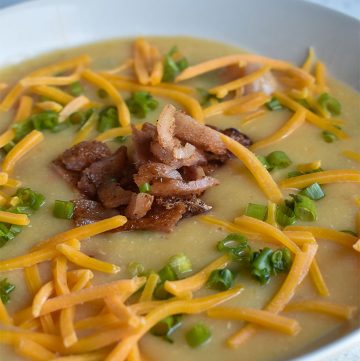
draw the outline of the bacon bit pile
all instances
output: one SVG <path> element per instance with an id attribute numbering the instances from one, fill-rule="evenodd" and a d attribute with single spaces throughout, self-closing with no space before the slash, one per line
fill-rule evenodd
<path id="1" fill-rule="evenodd" d="M 124 145 L 112 153 L 106 144 L 96 141 L 84 141 L 67 150 L 52 163 L 59 174 L 82 194 L 83 198 L 74 201 L 75 206 L 74 221 L 79 226 L 120 214 L 126 215 L 128 222 L 117 231 L 138 230 L 148 230 L 170 232 L 181 218 L 188 217 L 206 212 L 212 208 L 199 198 L 206 190 L 219 184 L 218 180 L 210 176 L 214 170 L 225 163 L 231 156 L 220 139 L 219 131 L 231 137 L 246 147 L 253 143 L 247 136 L 232 128 L 222 131 L 201 124 L 171 105 L 166 105 L 160 115 L 156 126 L 149 123 L 144 123 L 141 131 L 134 127 L 132 136 L 134 151 L 131 157 Z M 147 183 L 151 186 L 147 193 L 140 193 L 139 188 Z"/>

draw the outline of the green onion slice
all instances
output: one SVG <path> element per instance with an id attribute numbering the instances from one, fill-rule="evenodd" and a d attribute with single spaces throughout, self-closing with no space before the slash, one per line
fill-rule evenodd
<path id="1" fill-rule="evenodd" d="M 325 142 L 329 143 L 333 143 L 334 141 L 338 140 L 338 138 L 334 133 L 327 131 L 323 131 L 322 134 L 322 136 Z"/>
<path id="2" fill-rule="evenodd" d="M 219 269 L 212 271 L 207 282 L 207 287 L 216 290 L 223 291 L 227 290 L 232 287 L 234 280 L 234 276 L 232 272 L 228 269 L 226 268 L 224 269 Z"/>
<path id="3" fill-rule="evenodd" d="M 278 168 L 280 169 L 285 168 L 291 165 L 293 163 L 292 162 L 285 152 L 281 151 L 273 151 L 275 152 L 271 152 L 266 158 L 267 162 L 269 163 L 272 168 Z"/>
<path id="4" fill-rule="evenodd" d="M 296 216 L 299 220 L 306 221 L 315 221 L 317 218 L 317 213 L 315 204 L 313 200 L 308 197 L 303 195 L 298 194 L 296 195 L 291 195 L 293 198 L 295 202 L 294 207 L 294 212 Z"/>
<path id="5" fill-rule="evenodd" d="M 69 201 L 56 200 L 54 206 L 53 210 L 53 214 L 56 218 L 65 219 L 72 219 L 75 207 L 73 202 Z"/>
<path id="6" fill-rule="evenodd" d="M 142 193 L 149 193 L 151 190 L 151 185 L 148 183 L 144 183 L 139 186 L 139 191 Z"/>
<path id="7" fill-rule="evenodd" d="M 203 323 L 199 323 L 195 325 L 186 333 L 185 337 L 187 342 L 190 347 L 195 348 L 200 346 L 208 342 L 211 338 L 211 332 L 209 328 L 205 325 Z"/>
<path id="8" fill-rule="evenodd" d="M 275 97 L 273 97 L 270 101 L 266 103 L 267 108 L 272 111 L 282 110 L 282 106 L 279 100 Z"/>
<path id="9" fill-rule="evenodd" d="M 186 277 L 186 275 L 192 271 L 192 265 L 190 260 L 184 253 L 180 253 L 182 254 L 175 255 L 170 258 L 168 262 L 168 263 L 175 273 L 178 279 L 180 279 Z"/>
<path id="10" fill-rule="evenodd" d="M 318 104 L 325 110 L 329 111 L 331 114 L 336 116 L 341 114 L 341 103 L 335 98 L 329 94 L 327 93 L 322 93 L 318 98 Z"/>
<path id="11" fill-rule="evenodd" d="M 299 194 L 306 196 L 311 199 L 317 201 L 315 200 L 319 200 L 325 197 L 325 194 L 323 190 L 319 184 L 317 183 L 313 183 L 313 184 L 309 186 L 302 190 Z"/>
<path id="12" fill-rule="evenodd" d="M 268 211 L 268 207 L 264 205 L 249 203 L 245 211 L 245 215 L 254 218 L 264 221 L 266 218 Z"/>
<path id="13" fill-rule="evenodd" d="M 139 92 L 134 92 L 130 98 L 126 100 L 126 105 L 127 103 L 130 113 L 137 118 L 142 119 L 146 117 L 149 112 L 155 110 L 159 104 L 157 100 L 148 92 L 142 91 L 137 91 Z"/>
<path id="14" fill-rule="evenodd" d="M 235 233 L 231 233 L 221 241 L 219 241 L 217 245 L 217 249 L 221 252 L 225 252 L 230 254 L 233 260 L 239 261 L 248 260 L 250 252 L 250 248 L 247 241 L 246 237 L 240 234 Z"/>
<path id="15" fill-rule="evenodd" d="M 69 90 L 71 94 L 71 95 L 76 96 L 81 96 L 79 95 L 83 94 L 84 90 L 80 82 L 74 82 L 69 86 Z"/>
<path id="16" fill-rule="evenodd" d="M 277 205 L 276 209 L 276 213 L 275 218 L 276 216 L 276 221 L 280 226 L 285 227 L 294 224 L 296 220 L 296 216 L 294 210 L 284 204 L 280 205 Z"/>
<path id="17" fill-rule="evenodd" d="M 0 280 L 0 298 L 3 304 L 7 304 L 10 300 L 10 295 L 14 290 L 16 285 L 9 283 L 7 278 L 3 278 L 5 279 Z"/>

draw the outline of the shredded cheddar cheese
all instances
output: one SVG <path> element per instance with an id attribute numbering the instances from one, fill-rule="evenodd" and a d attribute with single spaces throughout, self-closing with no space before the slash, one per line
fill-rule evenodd
<path id="1" fill-rule="evenodd" d="M 94 72 L 88 69 L 87 69 L 82 72 L 82 76 L 85 80 L 98 87 L 105 90 L 114 101 L 118 111 L 120 126 L 126 126 L 130 124 L 130 114 L 125 102 L 120 94 L 116 89 L 106 78 L 101 75 Z"/>
<path id="2" fill-rule="evenodd" d="M 7 144 L 14 139 L 15 135 L 15 131 L 13 129 L 9 129 L 0 135 L 0 148 L 4 147 Z"/>
<path id="3" fill-rule="evenodd" d="M 125 127 L 119 127 L 110 129 L 98 135 L 95 139 L 95 140 L 105 142 L 115 138 L 119 136 L 127 136 L 132 134 L 132 130 L 131 126 L 127 126 Z M 142 127 L 141 126 L 137 126 L 138 129 Z"/>
<path id="4" fill-rule="evenodd" d="M 135 40 L 134 45 L 134 69 L 140 84 L 145 85 L 150 82 L 150 76 L 148 70 L 148 64 L 150 56 L 150 47 L 149 43 L 142 38 L 140 38 Z"/>
<path id="5" fill-rule="evenodd" d="M 93 130 L 95 130 L 97 122 L 97 117 L 95 113 L 90 116 L 90 117 L 87 121 L 75 135 L 71 145 L 75 145 L 85 140 Z M 102 133 L 103 134 L 107 132 Z"/>
<path id="6" fill-rule="evenodd" d="M 232 115 L 244 113 L 258 110 L 259 108 L 271 100 L 271 98 L 267 95 L 263 93 L 258 93 L 258 96 L 253 98 L 242 104 L 239 104 L 231 107 L 224 112 L 225 115 Z"/>
<path id="7" fill-rule="evenodd" d="M 360 183 L 360 171 L 356 170 L 348 169 L 342 170 L 330 170 L 317 172 L 298 176 L 285 179 L 280 182 L 280 187 L 285 188 L 304 188 L 316 182 L 320 184 L 339 183 L 353 182 L 354 183 Z"/>
<path id="8" fill-rule="evenodd" d="M 286 138 L 295 132 L 299 128 L 304 124 L 305 120 L 306 112 L 302 109 L 298 109 L 294 114 L 284 125 L 271 135 L 261 140 L 256 142 L 252 145 L 250 147 L 251 150 L 254 151 L 268 146 L 278 142 Z"/>
<path id="9" fill-rule="evenodd" d="M 306 59 L 302 66 L 302 70 L 303 69 L 308 72 L 310 72 L 315 59 L 315 51 L 313 47 L 310 47 L 308 51 L 308 54 Z"/>
<path id="10" fill-rule="evenodd" d="M 27 225 L 31 222 L 26 214 L 20 214 L 3 211 L 0 211 L 0 222 L 23 226 Z"/>
<path id="11" fill-rule="evenodd" d="M 295 320 L 284 317 L 265 310 L 260 310 L 251 308 L 239 307 L 220 307 L 222 306 L 207 310 L 207 315 L 212 318 L 245 321 L 280 332 L 290 335 L 296 335 L 300 331 L 300 327 L 299 323 Z"/>
<path id="12" fill-rule="evenodd" d="M 262 76 L 271 69 L 270 66 L 266 65 L 265 66 L 253 72 L 238 79 L 222 85 L 211 88 L 208 92 L 212 94 L 217 94 L 215 95 L 219 98 L 223 98 L 231 91 L 233 91 L 246 85 L 252 83 Z"/>
<path id="13" fill-rule="evenodd" d="M 326 284 L 322 274 L 321 272 L 316 258 L 315 257 L 309 271 L 309 272 L 313 282 L 319 294 L 320 295 L 324 297 L 328 297 L 330 294 L 329 290 Z"/>
<path id="14" fill-rule="evenodd" d="M 0 186 L 3 185 L 4 185 L 8 182 L 8 178 L 9 178 L 7 173 L 5 172 L 0 172 Z"/>
<path id="15" fill-rule="evenodd" d="M 50 99 L 61 104 L 61 105 L 65 105 L 71 102 L 74 98 L 73 96 L 65 92 L 58 88 L 52 87 L 50 86 L 41 85 L 37 86 L 31 87 L 31 91 L 36 94 Z"/>
<path id="16" fill-rule="evenodd" d="M 45 361 L 52 360 L 55 358 L 55 354 L 40 344 L 33 341 L 25 337 L 21 337 L 17 342 L 15 348 L 15 350 L 19 355 L 24 357 L 28 359 L 39 361 Z"/>
<path id="17" fill-rule="evenodd" d="M 164 286 L 165 290 L 174 295 L 178 297 L 189 297 L 190 293 L 198 290 L 204 286 L 210 275 L 213 270 L 224 268 L 230 263 L 231 259 L 228 255 L 224 255 L 211 263 L 199 272 L 191 276 L 181 280 L 171 281 L 166 281 Z"/>
<path id="18" fill-rule="evenodd" d="M 315 68 L 315 74 L 317 89 L 318 87 L 319 91 L 323 91 L 327 89 L 326 84 L 326 67 L 324 63 L 318 60 L 316 63 Z"/>
<path id="19" fill-rule="evenodd" d="M 57 113 L 61 112 L 61 111 L 63 108 L 64 107 L 60 104 L 54 101 L 45 101 L 41 102 L 38 102 L 34 105 L 38 108 L 42 110 L 49 111 L 53 111 Z"/>
<path id="20" fill-rule="evenodd" d="M 151 301 L 152 299 L 153 294 L 158 283 L 160 278 L 158 274 L 154 273 L 151 273 L 148 278 L 143 291 L 140 297 L 139 302 L 142 302 Z"/>
<path id="21" fill-rule="evenodd" d="M 90 103 L 89 99 L 87 97 L 83 96 L 79 96 L 70 102 L 60 111 L 59 116 L 59 121 L 60 123 L 65 121 L 70 115 L 78 111 L 83 108 Z"/>
<path id="22" fill-rule="evenodd" d="M 13 324 L 13 322 L 7 311 L 7 310 L 0 297 L 0 324 L 6 325 L 8 326 Z"/>
<path id="23" fill-rule="evenodd" d="M 95 258 L 90 257 L 79 251 L 65 244 L 59 244 L 56 248 L 59 252 L 63 254 L 69 261 L 79 266 L 105 273 L 117 273 L 121 270 L 119 266 L 102 261 Z"/>
<path id="24" fill-rule="evenodd" d="M 301 164 L 297 165 L 297 170 L 300 172 L 305 173 L 320 169 L 318 168 L 321 168 L 321 160 L 319 160 L 309 163 Z"/>
<path id="25" fill-rule="evenodd" d="M 255 178 L 259 186 L 264 193 L 269 199 L 275 203 L 279 203 L 283 200 L 283 196 L 280 190 L 275 182 L 269 173 L 255 155 L 245 147 L 240 144 L 229 137 L 221 134 L 221 138 L 224 143 L 229 151 L 233 153 L 237 158 L 243 162 L 246 167 L 252 174 Z"/>
<path id="26" fill-rule="evenodd" d="M 14 119 L 14 123 L 19 123 L 25 121 L 31 114 L 33 106 L 33 99 L 29 96 L 23 95 L 20 99 L 19 105 Z"/>
<path id="27" fill-rule="evenodd" d="M 360 153 L 355 152 L 350 150 L 345 150 L 341 152 L 342 155 L 347 158 L 353 160 L 357 162 L 360 162 Z"/>
<path id="28" fill-rule="evenodd" d="M 24 87 L 19 84 L 16 84 L 8 93 L 3 99 L 1 103 L 0 104 L 0 112 L 6 112 L 10 110 L 22 94 L 24 90 Z"/>
<path id="29" fill-rule="evenodd" d="M 6 172 L 11 172 L 18 161 L 25 155 L 44 140 L 44 135 L 40 132 L 36 130 L 33 130 L 15 145 L 9 152 L 6 156 L 2 164 L 2 169 Z"/>
<path id="30" fill-rule="evenodd" d="M 333 316 L 349 320 L 353 316 L 357 309 L 357 307 L 332 303 L 327 301 L 319 300 L 304 300 L 306 301 L 292 302 L 286 306 L 285 311 L 291 312 L 302 311 L 306 311 L 319 312 L 327 314 Z"/>

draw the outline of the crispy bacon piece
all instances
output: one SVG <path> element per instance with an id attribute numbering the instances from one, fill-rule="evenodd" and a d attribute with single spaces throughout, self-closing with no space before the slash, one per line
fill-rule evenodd
<path id="1" fill-rule="evenodd" d="M 186 208 L 186 212 L 183 217 L 189 217 L 200 214 L 210 211 L 212 207 L 208 205 L 201 199 L 195 196 L 192 196 L 188 198 L 180 197 L 166 197 L 168 198 L 156 197 L 155 200 L 156 204 L 163 206 L 167 209 L 171 209 L 178 204 L 183 204 Z"/>
<path id="2" fill-rule="evenodd" d="M 99 200 L 103 205 L 104 207 L 109 208 L 115 208 L 129 204 L 131 198 L 134 193 L 128 190 L 125 190 L 120 184 L 115 182 L 110 181 L 104 183 L 98 188 L 97 193 Z"/>
<path id="3" fill-rule="evenodd" d="M 146 230 L 151 231 L 166 232 L 168 233 L 172 231 L 178 222 L 186 212 L 186 206 L 183 204 L 177 204 L 171 209 L 167 209 L 163 207 L 159 206 L 153 207 L 149 213 L 144 217 L 140 219 L 134 220 L 129 220 L 125 225 L 120 228 L 115 230 L 116 231 Z"/>
<path id="4" fill-rule="evenodd" d="M 188 142 L 205 151 L 211 152 L 215 154 L 226 154 L 226 148 L 221 139 L 219 135 L 215 130 L 196 121 L 191 117 L 182 112 L 178 111 L 175 114 L 175 123 L 176 121 L 175 133 L 176 137 L 184 141 Z"/>
<path id="5" fill-rule="evenodd" d="M 74 187 L 77 187 L 78 182 L 81 176 L 79 172 L 73 171 L 66 169 L 64 165 L 59 158 L 52 162 L 52 168 L 67 182 Z"/>
<path id="6" fill-rule="evenodd" d="M 153 156 L 150 150 L 150 145 L 156 134 L 156 127 L 149 123 L 144 123 L 142 130 L 138 130 L 135 126 L 132 126 L 132 137 L 134 148 L 134 160 L 136 165 L 139 166 L 153 160 Z"/>
<path id="7" fill-rule="evenodd" d="M 74 171 L 82 171 L 93 163 L 102 159 L 110 156 L 111 152 L 107 145 L 101 142 L 95 141 L 84 141 L 68 149 L 58 158 L 62 163 L 66 169 Z"/>
<path id="8" fill-rule="evenodd" d="M 99 161 L 93 163 L 87 168 L 83 171 L 82 176 L 78 184 L 78 188 L 80 192 L 91 198 L 96 197 L 96 190 L 104 183 L 109 180 L 116 179 L 121 176 L 123 170 L 127 164 L 127 147 L 122 146 L 111 156 L 103 159 Z"/>
<path id="9" fill-rule="evenodd" d="M 155 197 L 151 195 L 146 193 L 139 193 L 137 194 L 133 193 L 131 197 L 130 201 L 125 211 L 125 214 L 127 218 L 133 220 L 142 218 L 150 211 L 154 198 Z"/>
<path id="10" fill-rule="evenodd" d="M 151 194 L 156 196 L 165 197 L 169 197 L 173 196 L 177 197 L 182 196 L 198 195 L 202 193 L 207 189 L 219 184 L 219 181 L 214 178 L 207 176 L 199 180 L 187 182 L 180 180 L 168 179 L 161 181 L 153 181 L 151 188 Z"/>
<path id="11" fill-rule="evenodd" d="M 155 179 L 159 179 L 163 178 L 170 179 L 176 179 L 181 180 L 182 178 L 180 173 L 174 168 L 162 163 L 158 163 L 152 162 L 154 163 L 148 163 L 141 166 L 140 167 L 137 174 L 134 177 L 135 183 L 139 186 L 145 183 L 151 183 Z"/>
<path id="12" fill-rule="evenodd" d="M 189 167 L 183 167 L 179 170 L 184 180 L 188 182 L 188 181 L 192 181 L 201 179 L 201 178 L 205 177 L 206 174 L 205 173 L 203 167 L 199 166 L 193 166 Z"/>
<path id="13" fill-rule="evenodd" d="M 95 201 L 87 199 L 79 199 L 73 201 L 74 205 L 75 205 L 73 219 L 76 226 L 80 226 L 99 221 L 108 218 L 112 217 L 119 214 L 119 211 L 112 209 L 108 209 L 104 208 L 101 204 Z"/>

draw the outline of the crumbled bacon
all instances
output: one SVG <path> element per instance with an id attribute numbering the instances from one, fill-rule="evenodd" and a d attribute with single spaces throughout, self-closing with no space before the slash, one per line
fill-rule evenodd
<path id="1" fill-rule="evenodd" d="M 218 180 L 209 175 L 231 157 L 219 135 L 219 130 L 245 146 L 251 145 L 251 140 L 245 135 L 233 128 L 222 130 L 200 124 L 192 118 L 170 105 L 164 108 L 156 126 L 145 122 L 141 130 L 133 126 L 133 153 L 128 159 L 127 148 L 122 146 L 113 155 L 105 144 L 95 141 L 83 142 L 67 150 L 53 162 L 54 169 L 67 181 L 79 190 L 82 195 L 88 198 L 74 201 L 75 206 L 74 219 L 76 225 L 82 225 L 110 217 L 117 214 L 123 214 L 128 218 L 128 222 L 116 231 L 143 230 L 170 232 L 181 218 L 189 217 L 209 211 L 212 207 L 206 204 L 200 197 L 208 189 L 219 184 Z M 145 184 L 149 185 L 149 193 L 139 193 L 139 187 Z"/>

